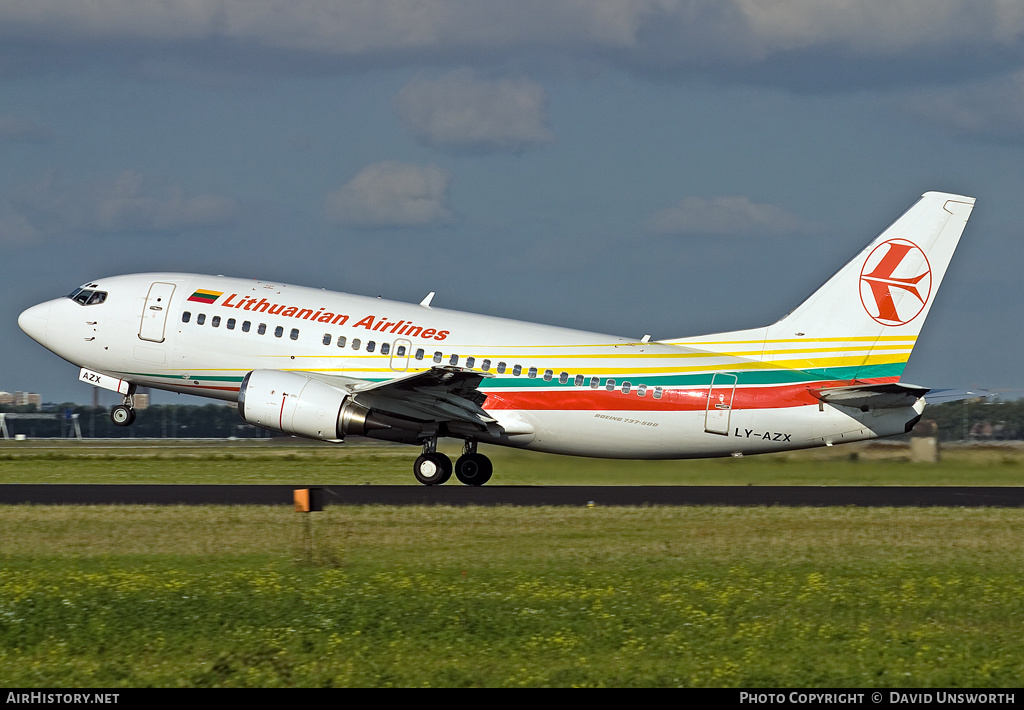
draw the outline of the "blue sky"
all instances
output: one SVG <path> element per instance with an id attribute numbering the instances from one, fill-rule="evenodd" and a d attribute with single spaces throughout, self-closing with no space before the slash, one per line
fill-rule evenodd
<path id="1" fill-rule="evenodd" d="M 979 201 L 903 379 L 936 387 L 980 386 L 1024 397 L 1024 339 L 1020 327 L 1024 149 L 1024 3 L 1006 0 L 959 0 L 819 3 L 811 0 L 556 0 L 504 2 L 477 0 L 221 0 L 5 0 L 0 6 L 0 255 L 8 307 L 0 316 L 4 361 L 0 390 L 32 390 L 51 401 L 92 397 L 72 366 L 45 352 L 16 328 L 20 310 L 100 276 L 151 270 L 180 270 L 257 277 L 416 302 L 432 289 L 440 306 L 625 335 L 665 338 L 759 326 L 781 318 L 928 189 L 965 193 Z"/>

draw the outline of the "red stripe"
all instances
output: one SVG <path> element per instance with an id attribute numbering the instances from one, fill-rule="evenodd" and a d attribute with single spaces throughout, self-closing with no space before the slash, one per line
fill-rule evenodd
<path id="1" fill-rule="evenodd" d="M 610 392 L 604 389 L 572 389 L 549 391 L 532 390 L 489 392 L 483 408 L 493 410 L 632 411 L 705 411 L 708 407 L 708 386 L 699 388 L 665 390 L 660 400 L 653 397 L 653 388 L 648 388 L 644 397 L 640 397 L 633 388 L 627 395 L 618 390 Z M 764 386 L 736 387 L 731 409 L 759 409 L 796 407 L 819 404 L 819 400 L 809 391 L 813 388 L 850 385 L 851 381 L 823 381 L 770 387 Z M 861 384 L 895 381 L 897 378 L 880 378 L 857 382 Z"/>
<path id="2" fill-rule="evenodd" d="M 198 389 L 229 391 L 239 392 L 240 387 L 236 386 L 214 386 L 200 385 L 184 384 L 183 387 Z"/>

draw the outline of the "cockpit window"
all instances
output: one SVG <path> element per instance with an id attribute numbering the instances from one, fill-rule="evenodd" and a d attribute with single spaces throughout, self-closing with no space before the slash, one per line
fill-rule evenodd
<path id="1" fill-rule="evenodd" d="M 100 291 L 82 288 L 77 288 L 67 296 L 72 300 L 82 305 L 95 305 L 104 303 L 107 296 L 107 292 Z"/>

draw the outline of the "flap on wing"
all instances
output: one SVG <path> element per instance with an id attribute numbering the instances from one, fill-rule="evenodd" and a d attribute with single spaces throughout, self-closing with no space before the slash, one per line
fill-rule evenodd
<path id="1" fill-rule="evenodd" d="M 424 422 L 459 422 L 497 435 L 496 421 L 481 407 L 486 400 L 486 395 L 477 389 L 481 381 L 494 375 L 451 366 L 443 366 L 380 382 L 363 382 L 351 387 L 354 400 L 365 407 L 397 417 Z"/>
<path id="2" fill-rule="evenodd" d="M 832 404 L 854 407 L 896 408 L 911 406 L 920 398 L 929 392 L 929 388 L 905 383 L 896 382 L 894 383 L 868 384 L 812 389 L 811 393 L 820 400 Z"/>

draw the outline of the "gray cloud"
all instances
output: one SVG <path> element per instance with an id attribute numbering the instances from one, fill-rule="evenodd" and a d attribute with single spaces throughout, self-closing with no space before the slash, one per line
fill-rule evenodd
<path id="1" fill-rule="evenodd" d="M 689 196 L 676 205 L 659 211 L 652 215 L 646 225 L 648 230 L 656 234 L 715 236 L 769 236 L 809 232 L 815 229 L 813 225 L 790 214 L 775 205 L 753 202 L 747 197 L 737 196 L 708 198 Z"/>
<path id="2" fill-rule="evenodd" d="M 913 118 L 939 125 L 957 134 L 1016 141 L 1024 137 L 1024 70 L 1004 77 L 978 82 L 972 82 L 959 87 L 939 89 L 932 88 L 920 90 L 898 96 L 893 101 Z"/>
<path id="3" fill-rule="evenodd" d="M 553 136 L 547 125 L 545 92 L 541 86 L 528 80 L 485 80 L 477 78 L 471 69 L 462 69 L 433 80 L 415 79 L 405 86 L 396 97 L 395 106 L 406 127 L 425 144 L 452 151 L 519 152 L 550 142 Z"/>
<path id="4" fill-rule="evenodd" d="M 77 233 L 124 233 L 171 232 L 208 229 L 229 225 L 237 218 L 238 207 L 233 199 L 213 194 L 187 195 L 181 186 L 145 178 L 140 172 L 128 170 L 111 179 L 65 186 L 52 174 L 36 182 L 19 186 L 0 205 L 0 239 L 10 244 L 37 242 Z"/>
<path id="5" fill-rule="evenodd" d="M 513 3 L 482 3 L 477 0 L 98 0 L 8 0 L 0 6 L 0 34 L 18 47 L 61 46 L 61 57 L 76 46 L 96 53 L 130 50 L 150 54 L 188 45 L 180 60 L 242 52 L 270 54 L 275 61 L 255 62 L 256 66 L 284 65 L 281 54 L 310 55 L 309 70 L 332 59 L 350 68 L 355 67 L 492 62 L 507 59 L 542 62 L 556 56 L 656 73 L 689 74 L 745 67 L 747 80 L 781 79 L 770 70 L 773 64 L 792 71 L 797 63 L 824 88 L 830 71 L 857 72 L 857 63 L 866 62 L 874 79 L 881 81 L 895 73 L 892 60 L 926 67 L 944 63 L 959 75 L 969 74 L 971 64 L 991 68 L 993 61 L 1019 65 L 1024 57 L 1024 6 L 1017 0 L 931 0 L 924 9 L 919 0 L 849 0 L 836 4 L 814 0 L 562 0 L 519 0 Z M 813 57 L 827 67 L 806 67 L 806 60 Z M 881 62 L 890 62 L 889 72 L 880 71 Z"/>
<path id="6" fill-rule="evenodd" d="M 53 131 L 29 119 L 12 114 L 0 114 L 0 141 L 13 142 L 45 143 L 54 139 Z"/>
<path id="7" fill-rule="evenodd" d="M 364 227 L 412 227 L 451 222 L 454 218 L 447 204 L 447 189 L 450 177 L 446 172 L 434 165 L 419 165 L 389 161 L 368 165 L 350 181 L 327 196 L 325 211 L 329 222 L 341 226 Z"/>

